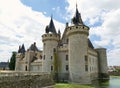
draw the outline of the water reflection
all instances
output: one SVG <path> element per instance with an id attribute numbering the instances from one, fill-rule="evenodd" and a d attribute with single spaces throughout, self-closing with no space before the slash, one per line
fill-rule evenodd
<path id="1" fill-rule="evenodd" d="M 120 76 L 112 76 L 111 75 L 110 80 L 102 82 L 98 81 L 94 81 L 93 83 L 95 84 L 93 84 L 95 88 L 120 88 Z"/>

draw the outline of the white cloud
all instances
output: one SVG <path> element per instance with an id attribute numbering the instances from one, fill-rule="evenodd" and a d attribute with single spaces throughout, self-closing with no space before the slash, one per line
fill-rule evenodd
<path id="1" fill-rule="evenodd" d="M 21 0 L 0 0 L 0 34 L 0 61 L 8 61 L 6 60 L 10 59 L 12 51 L 16 51 L 18 50 L 18 46 L 24 43 L 27 49 L 29 47 L 31 43 L 36 42 L 38 47 L 41 49 L 42 47 L 41 35 L 45 33 L 45 26 L 49 24 L 50 18 L 51 17 L 47 17 L 41 12 L 33 11 L 31 8 L 24 5 L 19 1 Z M 55 20 L 54 22 L 57 30 L 59 29 L 63 29 L 64 25 L 61 23 Z"/>
<path id="2" fill-rule="evenodd" d="M 25 43 L 26 48 L 28 48 L 32 42 L 37 42 L 37 46 L 42 49 L 42 45 L 41 36 L 44 32 L 45 26 L 48 25 L 49 21 L 50 21 L 50 17 L 47 17 L 43 14 L 45 14 L 45 12 L 41 12 L 33 11 L 31 8 L 31 7 L 26 6 L 21 3 L 20 0 L 0 0 L 0 61 L 6 61 L 10 58 L 11 54 L 11 52 L 17 50 L 19 45 L 23 43 Z M 78 8 L 81 13 L 81 14 L 83 21 L 87 21 L 89 18 L 89 24 L 87 25 L 93 25 L 97 22 L 101 21 L 102 19 L 102 23 L 101 26 L 93 27 L 90 30 L 90 35 L 95 35 L 100 37 L 100 41 L 96 40 L 93 41 L 93 43 L 97 46 L 103 46 L 108 47 L 106 46 L 112 47 L 112 49 L 108 49 L 108 53 L 107 51 L 108 57 L 108 64 L 111 65 L 120 65 L 120 61 L 119 57 L 120 53 L 120 39 L 119 41 L 120 35 L 120 24 L 119 26 L 120 20 L 120 4 L 119 6 L 120 0 L 115 0 L 117 1 L 111 0 L 101 0 L 103 1 L 95 0 L 90 1 L 88 0 L 77 0 Z M 63 17 L 67 20 L 72 18 L 75 12 L 75 10 L 76 2 L 73 0 L 67 0 L 70 6 L 66 7 L 67 14 L 68 13 L 67 17 Z M 62 33 L 64 30 L 64 25 L 61 23 L 55 20 L 54 21 L 57 30 L 60 29 L 61 29 Z M 55 10 L 55 8 L 52 9 Z"/>
<path id="3" fill-rule="evenodd" d="M 120 1 L 118 0 L 115 1 L 111 0 L 100 0 L 102 1 L 96 0 L 91 0 L 93 1 L 85 0 L 77 0 L 78 8 L 81 13 L 83 21 L 88 21 L 89 18 L 88 26 L 89 25 L 93 25 L 97 22 L 102 21 L 102 23 L 101 25 L 96 27 L 96 26 L 91 28 L 90 31 L 90 36 L 96 35 L 97 36 L 101 39 L 99 40 L 94 40 L 93 42 L 95 45 L 96 46 L 108 47 L 108 53 L 107 51 L 108 57 L 108 64 L 111 65 L 120 65 L 120 61 L 119 57 L 120 53 L 120 23 L 119 25 L 120 21 L 120 4 L 119 6 Z M 69 14 L 70 12 L 70 16 L 68 17 L 72 17 L 74 15 L 76 2 L 72 0 L 67 0 L 69 4 L 68 8 L 67 6 L 66 8 L 68 12 Z"/>

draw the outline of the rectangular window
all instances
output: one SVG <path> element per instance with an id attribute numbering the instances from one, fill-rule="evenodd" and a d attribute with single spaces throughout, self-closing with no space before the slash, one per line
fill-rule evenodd
<path id="1" fill-rule="evenodd" d="M 89 56 L 85 55 L 85 64 L 88 64 L 88 57 Z"/>
<path id="2" fill-rule="evenodd" d="M 51 71 L 53 71 L 53 66 L 51 66 Z"/>
<path id="3" fill-rule="evenodd" d="M 45 54 L 44 56 L 44 61 L 45 59 Z"/>
<path id="4" fill-rule="evenodd" d="M 85 65 L 85 71 L 88 71 L 88 65 Z"/>
<path id="5" fill-rule="evenodd" d="M 56 50 L 57 49 L 53 48 L 53 52 L 56 52 Z"/>
<path id="6" fill-rule="evenodd" d="M 51 55 L 51 61 L 53 57 Z"/>
<path id="7" fill-rule="evenodd" d="M 88 62 L 88 58 L 85 54 L 85 61 Z"/>
<path id="8" fill-rule="evenodd" d="M 66 61 L 68 61 L 68 55 L 66 55 Z"/>
<path id="9" fill-rule="evenodd" d="M 67 44 L 69 41 L 69 39 L 66 39 Z"/>
<path id="10" fill-rule="evenodd" d="M 69 69 L 68 65 L 66 65 L 66 71 L 70 70 Z"/>

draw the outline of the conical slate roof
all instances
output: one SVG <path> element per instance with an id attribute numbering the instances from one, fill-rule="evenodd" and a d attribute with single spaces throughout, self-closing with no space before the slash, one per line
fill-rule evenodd
<path id="1" fill-rule="evenodd" d="M 23 43 L 21 48 L 21 46 L 19 46 L 18 54 L 19 53 L 23 53 L 24 55 L 25 51 L 25 48 Z"/>
<path id="2" fill-rule="evenodd" d="M 83 22 L 81 16 L 81 15 L 78 10 L 77 5 L 76 4 L 76 11 L 74 17 L 72 19 L 72 23 L 76 25 L 83 24 Z"/>
<path id="3" fill-rule="evenodd" d="M 35 41 L 33 45 L 32 43 L 29 49 L 29 50 L 34 51 L 39 51 L 37 47 Z"/>
<path id="4" fill-rule="evenodd" d="M 51 18 L 50 22 L 48 26 L 46 26 L 46 33 L 50 33 L 49 32 L 56 34 L 56 30 L 54 24 L 52 17 Z"/>
<path id="5" fill-rule="evenodd" d="M 94 47 L 89 39 L 88 40 L 88 47 L 94 49 Z"/>

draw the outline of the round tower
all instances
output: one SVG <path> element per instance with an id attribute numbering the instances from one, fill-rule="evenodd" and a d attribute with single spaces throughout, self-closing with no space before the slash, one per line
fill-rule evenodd
<path id="1" fill-rule="evenodd" d="M 96 50 L 98 54 L 98 61 L 99 73 L 99 77 L 102 78 L 108 78 L 108 71 L 107 58 L 106 49 L 104 48 L 97 48 Z"/>
<path id="2" fill-rule="evenodd" d="M 73 26 L 67 27 L 67 34 L 69 41 L 68 45 L 69 61 L 69 78 L 70 82 L 77 83 L 87 83 L 86 76 L 86 75 L 88 72 L 86 70 L 85 59 L 87 56 L 88 40 L 89 31 L 89 27 L 85 26 L 82 21 L 80 14 L 78 11 L 77 7 L 76 9 L 76 11 L 75 15 L 72 20 Z"/>
<path id="3" fill-rule="evenodd" d="M 60 37 L 59 34 L 56 33 L 56 32 L 52 18 L 51 19 L 50 23 L 46 28 L 46 34 L 44 34 L 42 35 L 43 47 L 43 59 L 42 68 L 43 72 L 52 72 L 53 70 L 53 65 L 54 57 L 54 53 L 57 49 L 58 43 Z"/>

